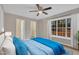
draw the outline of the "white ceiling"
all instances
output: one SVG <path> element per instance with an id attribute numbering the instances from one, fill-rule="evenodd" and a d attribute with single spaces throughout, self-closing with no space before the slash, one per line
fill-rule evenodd
<path id="1" fill-rule="evenodd" d="M 77 8 L 79 8 L 79 4 L 39 4 L 44 8 L 51 6 L 53 8 L 51 10 L 45 11 L 49 14 L 48 15 L 40 14 L 42 15 L 36 16 L 37 12 L 29 12 L 29 11 L 38 9 L 36 7 L 36 5 L 32 4 L 5 4 L 3 5 L 5 12 L 14 14 L 27 17 L 30 18 L 37 20 L 41 19 L 55 15 L 63 12 L 71 10 Z"/>

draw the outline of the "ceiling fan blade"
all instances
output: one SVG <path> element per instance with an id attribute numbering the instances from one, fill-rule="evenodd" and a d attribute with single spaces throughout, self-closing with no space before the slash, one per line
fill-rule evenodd
<path id="1" fill-rule="evenodd" d="M 36 5 L 38 9 L 39 10 L 43 10 L 43 8 L 38 4 L 36 4 Z"/>
<path id="2" fill-rule="evenodd" d="M 45 10 L 43 11 L 47 10 L 52 9 L 52 7 L 49 7 L 42 10 Z"/>
<path id="3" fill-rule="evenodd" d="M 36 4 L 36 5 L 39 11 L 39 6 L 40 8 L 39 4 Z"/>
<path id="4" fill-rule="evenodd" d="M 46 15 L 48 15 L 48 13 L 44 12 L 42 12 Z"/>
<path id="5" fill-rule="evenodd" d="M 39 12 L 36 10 L 31 10 L 33 11 L 28 11 L 31 12 Z"/>
<path id="6" fill-rule="evenodd" d="M 39 16 L 39 13 L 37 13 L 37 16 Z"/>

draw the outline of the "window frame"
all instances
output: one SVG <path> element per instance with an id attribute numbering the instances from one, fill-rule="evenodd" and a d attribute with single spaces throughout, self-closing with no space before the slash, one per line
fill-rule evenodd
<path id="1" fill-rule="evenodd" d="M 67 28 L 66 31 L 65 36 L 59 36 L 57 33 L 58 27 L 57 29 L 58 22 L 58 20 L 62 19 L 66 19 L 66 29 L 67 27 L 67 18 L 71 18 L 71 25 L 72 23 L 72 17 L 70 16 L 65 16 L 67 17 L 62 17 L 54 19 L 49 20 L 49 33 L 50 37 L 53 37 L 65 39 L 69 39 L 70 41 L 71 37 L 71 32 L 73 31 L 70 31 L 70 37 L 67 37 Z M 56 25 L 56 35 L 52 35 L 52 31 L 51 28 L 52 30 L 51 24 L 52 26 L 51 22 L 53 21 L 56 21 L 57 22 Z M 71 27 L 72 29 L 72 26 Z"/>

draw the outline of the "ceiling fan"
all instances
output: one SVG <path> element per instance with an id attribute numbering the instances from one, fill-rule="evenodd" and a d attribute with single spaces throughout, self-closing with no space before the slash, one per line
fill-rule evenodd
<path id="1" fill-rule="evenodd" d="M 28 11 L 31 12 L 38 12 L 37 15 L 38 17 L 40 13 L 41 15 L 42 13 L 46 15 L 47 15 L 49 14 L 45 11 L 52 9 L 52 7 L 43 8 L 43 7 L 38 4 L 36 4 L 37 8 L 37 10 Z"/>

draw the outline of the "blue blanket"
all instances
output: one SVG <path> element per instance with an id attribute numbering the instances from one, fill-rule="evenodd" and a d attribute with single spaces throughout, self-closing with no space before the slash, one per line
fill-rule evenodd
<path id="1" fill-rule="evenodd" d="M 15 35 L 13 38 L 13 44 L 15 45 L 16 51 L 16 55 L 27 55 L 28 54 L 27 51 L 28 51 L 27 46 L 21 39 L 16 37 Z"/>
<path id="2" fill-rule="evenodd" d="M 32 40 L 34 40 L 38 42 L 47 46 L 53 49 L 55 55 L 60 55 L 65 53 L 65 51 L 63 45 L 54 41 L 52 41 L 49 39 L 37 37 L 38 38 L 32 38 Z"/>
<path id="3" fill-rule="evenodd" d="M 29 51 L 31 55 L 54 55 L 53 50 L 49 47 L 40 43 L 33 40 L 27 40 L 25 41 L 24 41 L 28 48 L 28 52 Z"/>
<path id="4" fill-rule="evenodd" d="M 28 51 L 29 51 L 31 55 L 46 55 L 42 50 L 34 45 L 36 43 L 34 43 L 30 40 L 28 40 L 24 43 L 27 45 L 28 49 Z"/>

